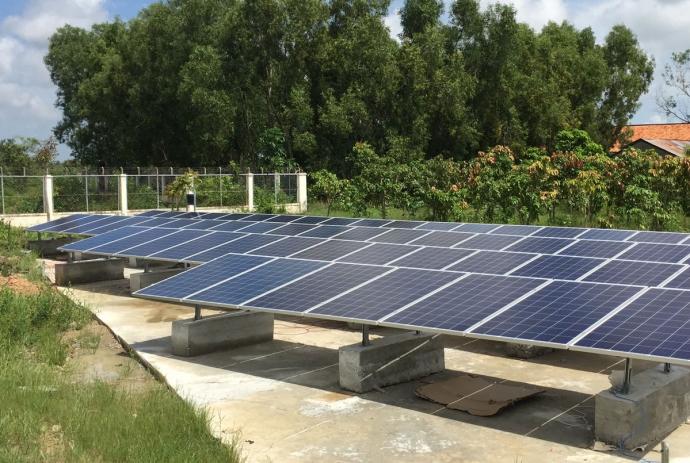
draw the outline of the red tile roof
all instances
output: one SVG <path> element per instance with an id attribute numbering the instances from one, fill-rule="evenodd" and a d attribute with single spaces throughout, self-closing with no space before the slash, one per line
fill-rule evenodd
<path id="1" fill-rule="evenodd" d="M 629 129 L 630 136 L 628 138 L 629 143 L 641 139 L 690 141 L 690 123 L 671 123 L 667 124 L 649 124 L 629 125 L 624 130 L 624 134 Z M 620 151 L 620 146 L 618 143 L 612 147 L 612 151 L 616 152 Z"/>

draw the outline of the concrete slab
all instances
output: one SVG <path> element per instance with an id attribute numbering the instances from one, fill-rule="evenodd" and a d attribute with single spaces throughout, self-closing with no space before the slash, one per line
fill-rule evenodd
<path id="1" fill-rule="evenodd" d="M 124 261 L 120 259 L 96 259 L 70 262 L 59 262 L 55 264 L 54 271 L 55 283 L 59 286 L 67 286 L 77 284 L 111 280 L 119 280 L 124 278 Z"/>
<path id="2" fill-rule="evenodd" d="M 510 383 L 536 385 L 547 389 L 547 393 L 511 408 L 494 417 L 476 417 L 416 398 L 414 388 L 422 382 L 414 381 L 359 395 L 342 392 L 338 383 L 338 347 L 359 342 L 362 333 L 348 330 L 343 323 L 276 317 L 274 341 L 207 354 L 191 359 L 172 356 L 170 345 L 171 321 L 191 317 L 191 308 L 128 297 L 129 283 L 125 280 L 76 286 L 67 294 L 83 302 L 176 391 L 191 402 L 208 409 L 213 433 L 224 440 L 238 439 L 249 462 L 397 461 L 546 463 L 563 462 L 632 462 L 644 457 L 652 461 L 661 460 L 655 450 L 646 455 L 639 452 L 609 453 L 590 450 L 594 437 L 594 396 L 609 386 L 607 375 L 623 361 L 612 357 L 582 353 L 558 351 L 530 360 L 507 358 L 502 343 L 444 336 L 446 370 L 422 381 L 450 378 L 461 373 L 471 373 Z M 666 438 L 671 447 L 672 463 L 690 462 L 690 425 L 684 425 Z M 372 338 L 397 331 L 375 328 Z M 640 362 L 636 369 L 654 365 Z M 204 316 L 215 313 L 204 309 Z"/>
<path id="3" fill-rule="evenodd" d="M 27 244 L 27 248 L 42 257 L 54 257 L 63 252 L 56 249 L 77 240 L 77 238 L 69 237 L 61 237 L 59 238 L 37 240 L 30 240 Z"/>

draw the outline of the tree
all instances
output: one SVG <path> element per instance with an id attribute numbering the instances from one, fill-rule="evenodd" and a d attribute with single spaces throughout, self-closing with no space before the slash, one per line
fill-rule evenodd
<path id="1" fill-rule="evenodd" d="M 311 174 L 312 182 L 311 193 L 318 199 L 324 202 L 327 208 L 327 216 L 329 216 L 334 205 L 341 203 L 347 191 L 349 185 L 349 181 L 345 179 L 339 179 L 334 173 L 324 170 L 320 170 Z"/>
<path id="2" fill-rule="evenodd" d="M 667 117 L 670 116 L 682 122 L 690 123 L 690 49 L 672 54 L 672 63 L 666 65 L 662 75 L 666 86 L 670 93 L 661 93 L 657 98 L 657 104 Z"/>
<path id="3" fill-rule="evenodd" d="M 428 28 L 438 24 L 440 17 L 443 12 L 443 3 L 438 0 L 406 0 L 404 5 L 400 12 L 401 19 L 401 23 L 403 27 L 403 35 L 406 37 L 411 37 L 415 34 L 425 32 Z"/>

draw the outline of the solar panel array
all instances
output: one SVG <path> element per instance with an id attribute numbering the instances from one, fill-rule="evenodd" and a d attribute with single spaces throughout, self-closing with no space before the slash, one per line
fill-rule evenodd
<path id="1" fill-rule="evenodd" d="M 78 215 L 45 224 L 33 230 L 97 235 L 63 247 L 67 250 L 114 256 L 129 256 L 178 262 L 207 263 L 135 293 L 140 296 L 224 307 L 239 307 L 441 332 L 684 363 L 690 362 L 689 350 L 690 310 L 685 298 L 690 295 L 689 234 L 516 225 L 469 224 L 257 214 L 196 214 L 153 211 L 136 217 L 89 216 Z M 664 323 L 667 316 L 674 324 Z"/>

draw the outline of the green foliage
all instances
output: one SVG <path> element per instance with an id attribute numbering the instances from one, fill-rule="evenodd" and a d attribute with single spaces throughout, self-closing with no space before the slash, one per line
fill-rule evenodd
<path id="1" fill-rule="evenodd" d="M 334 173 L 324 170 L 320 170 L 311 174 L 311 181 L 310 196 L 325 203 L 327 208 L 326 215 L 330 216 L 331 210 L 334 206 L 342 206 L 349 186 L 348 180 L 344 179 L 339 179 Z"/>
<path id="2" fill-rule="evenodd" d="M 177 177 L 167 185 L 165 191 L 169 201 L 171 201 L 174 209 L 178 209 L 181 201 L 185 198 L 187 193 L 191 191 L 195 192 L 195 186 L 198 181 L 199 176 L 197 172 L 189 169 L 184 174 Z"/>

